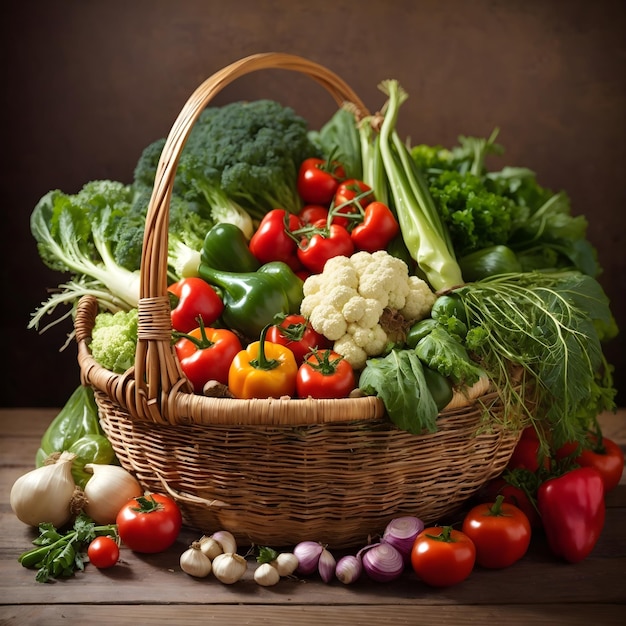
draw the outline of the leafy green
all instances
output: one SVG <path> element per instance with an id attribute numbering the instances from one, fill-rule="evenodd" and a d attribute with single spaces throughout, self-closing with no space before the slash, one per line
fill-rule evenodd
<path id="1" fill-rule="evenodd" d="M 392 422 L 399 428 L 414 434 L 421 434 L 425 431 L 435 432 L 438 409 L 426 381 L 422 364 L 413 350 L 393 350 L 383 358 L 369 358 L 360 376 L 359 388 L 368 395 L 376 395 L 383 401 L 387 413 Z"/>
<path id="2" fill-rule="evenodd" d="M 473 386 L 485 372 L 471 360 L 467 351 L 457 336 L 452 335 L 444 326 L 439 325 L 418 342 L 415 351 L 420 360 L 429 367 L 444 376 L 451 379 L 455 384 Z M 445 323 L 452 319 L 457 318 L 446 318 Z"/>
<path id="3" fill-rule="evenodd" d="M 511 365 L 521 368 L 523 381 L 533 389 L 537 406 L 529 415 L 532 419 L 539 418 L 549 425 L 556 447 L 569 440 L 582 441 L 589 426 L 600 412 L 614 409 L 614 395 L 612 369 L 606 362 L 600 341 L 610 337 L 617 330 L 608 299 L 595 279 L 578 271 L 556 272 L 531 272 L 496 276 L 461 287 L 455 290 L 465 305 L 470 325 L 488 332 L 474 348 L 484 368 L 505 394 L 515 394 L 515 381 L 511 373 Z"/>
<path id="4" fill-rule="evenodd" d="M 50 523 L 44 523 L 39 526 L 39 536 L 32 541 L 36 547 L 21 554 L 18 560 L 24 567 L 38 570 L 36 574 L 36 581 L 44 583 L 53 579 L 70 577 L 77 571 L 82 571 L 87 560 L 86 552 L 90 542 L 97 536 L 106 535 L 117 538 L 117 528 L 115 524 L 100 526 L 96 526 L 92 519 L 81 513 L 76 519 L 72 528 L 63 534 Z"/>

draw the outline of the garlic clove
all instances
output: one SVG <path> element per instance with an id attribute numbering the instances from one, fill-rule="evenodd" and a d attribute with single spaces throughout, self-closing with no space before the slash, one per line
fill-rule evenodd
<path id="1" fill-rule="evenodd" d="M 333 555 L 325 547 L 320 554 L 318 565 L 318 571 L 324 583 L 328 583 L 332 580 L 335 574 L 336 561 Z"/>
<path id="2" fill-rule="evenodd" d="M 277 569 L 269 563 L 263 563 L 257 567 L 254 573 L 254 579 L 259 585 L 269 587 L 267 586 L 272 586 L 278 583 L 280 579 L 280 575 Z"/>
<path id="3" fill-rule="evenodd" d="M 212 534 L 211 537 L 220 544 L 223 553 L 237 553 L 237 544 L 234 535 L 228 531 L 221 530 Z"/>
<path id="4" fill-rule="evenodd" d="M 191 576 L 201 578 L 208 576 L 212 569 L 212 564 L 210 559 L 203 553 L 199 542 L 193 542 L 187 550 L 180 555 L 180 567 L 185 573 Z"/>
<path id="5" fill-rule="evenodd" d="M 277 570 L 280 576 L 284 577 L 292 575 L 298 567 L 299 563 L 297 557 L 293 553 L 286 552 L 280 553 L 272 563 L 272 564 Z"/>
<path id="6" fill-rule="evenodd" d="M 247 561 L 241 555 L 234 553 L 223 553 L 215 557 L 212 563 L 212 567 L 213 573 L 218 580 L 225 584 L 233 584 L 240 580 L 247 570 Z"/>
<path id="7" fill-rule="evenodd" d="M 223 550 L 221 544 L 213 538 L 205 535 L 206 536 L 201 537 L 199 541 L 201 550 L 209 559 L 213 560 L 218 555 L 223 553 Z"/>

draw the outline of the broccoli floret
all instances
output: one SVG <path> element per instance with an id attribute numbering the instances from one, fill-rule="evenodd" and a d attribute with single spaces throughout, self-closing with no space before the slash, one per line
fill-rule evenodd
<path id="1" fill-rule="evenodd" d="M 134 364 L 136 351 L 138 327 L 138 310 L 134 308 L 127 311 L 120 311 L 116 313 L 102 312 L 97 315 L 92 332 L 92 340 L 90 346 L 93 358 L 104 368 L 117 373 L 123 373 Z"/>

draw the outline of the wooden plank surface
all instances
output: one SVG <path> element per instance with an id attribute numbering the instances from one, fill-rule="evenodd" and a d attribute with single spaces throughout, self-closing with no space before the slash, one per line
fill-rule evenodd
<path id="1" fill-rule="evenodd" d="M 317 577 L 285 579 L 273 588 L 262 588 L 252 580 L 253 564 L 240 582 L 232 586 L 222 585 L 212 577 L 198 580 L 185 575 L 178 566 L 179 555 L 199 533 L 184 527 L 174 547 L 160 555 L 138 555 L 123 547 L 120 563 L 110 570 L 98 571 L 91 567 L 69 579 L 47 584 L 35 583 L 34 572 L 18 565 L 17 558 L 29 545 L 36 532 L 20 523 L 10 509 L 8 494 L 15 479 L 33 467 L 34 455 L 43 432 L 57 412 L 53 409 L 0 409 L 0 524 L 2 528 L 0 547 L 0 624 L 68 624 L 68 620 L 118 624 L 144 622 L 150 610 L 151 623 L 278 624 L 305 624 L 318 622 L 354 624 L 391 621 L 395 624 L 469 624 L 493 622 L 512 624 L 620 624 L 626 622 L 626 478 L 607 498 L 607 519 L 603 534 L 592 554 L 576 566 L 559 561 L 551 555 L 543 537 L 537 534 L 527 555 L 513 567 L 498 571 L 477 568 L 467 580 L 455 587 L 439 590 L 428 588 L 410 570 L 394 583 L 378 584 L 365 578 L 350 587 L 336 581 L 326 585 Z M 602 415 L 603 433 L 626 447 L 626 409 L 614 415 Z"/>

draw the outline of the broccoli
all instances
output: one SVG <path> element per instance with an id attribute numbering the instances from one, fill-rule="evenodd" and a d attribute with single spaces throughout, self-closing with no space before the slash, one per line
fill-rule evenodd
<path id="1" fill-rule="evenodd" d="M 136 351 L 138 328 L 138 309 L 134 308 L 127 311 L 119 311 L 115 313 L 105 312 L 98 313 L 92 332 L 92 340 L 90 346 L 93 358 L 103 367 L 116 373 L 123 373 L 134 364 Z"/>
<path id="2" fill-rule="evenodd" d="M 109 311 L 126 310 L 137 305 L 139 296 L 139 272 L 129 270 L 116 262 L 114 247 L 115 233 L 121 220 L 132 204 L 132 187 L 115 181 L 102 180 L 89 182 L 75 195 L 66 194 L 58 190 L 50 191 L 41 198 L 31 214 L 30 221 L 31 232 L 37 243 L 37 248 L 42 261 L 50 268 L 70 275 L 70 280 L 60 286 L 35 312 L 29 324 L 29 328 L 37 328 L 45 315 L 53 313 L 59 304 L 75 304 L 82 295 L 89 293 L 96 296 L 101 307 Z M 50 326 L 61 321 L 56 319 Z"/>
<path id="3" fill-rule="evenodd" d="M 307 123 L 291 109 L 271 100 L 256 100 L 249 102 L 236 102 L 219 107 L 207 107 L 196 121 L 182 150 L 174 181 L 173 194 L 209 209 L 214 221 L 230 221 L 239 225 L 251 236 L 251 227 L 244 212 L 259 221 L 269 210 L 280 207 L 296 213 L 302 205 L 295 186 L 301 161 L 310 156 L 321 156 L 320 151 L 308 137 Z M 165 142 L 161 139 L 147 147 L 137 163 L 134 176 L 135 182 L 152 186 L 160 154 Z"/>

